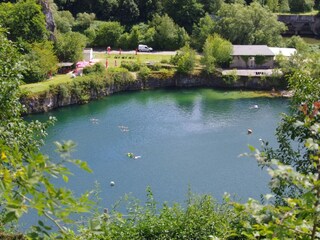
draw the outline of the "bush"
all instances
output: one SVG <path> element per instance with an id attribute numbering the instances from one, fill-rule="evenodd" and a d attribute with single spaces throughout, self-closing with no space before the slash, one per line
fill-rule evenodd
<path id="1" fill-rule="evenodd" d="M 175 65 L 177 66 L 177 72 L 179 73 L 188 74 L 192 72 L 195 66 L 196 56 L 196 52 L 187 45 L 179 50 L 176 54 L 175 56 L 171 57 L 171 58 L 170 62 Z"/>
<path id="2" fill-rule="evenodd" d="M 134 72 L 139 71 L 141 66 L 138 62 L 130 61 L 122 61 L 121 63 L 121 67 L 122 67 L 129 70 L 129 71 Z"/>
<path id="3" fill-rule="evenodd" d="M 154 64 L 149 64 L 148 67 L 150 69 L 153 71 L 159 71 L 161 68 L 161 64 L 157 63 L 152 63 Z"/>
<path id="4" fill-rule="evenodd" d="M 104 74 L 106 73 L 106 69 L 104 65 L 101 63 L 99 62 L 97 63 L 92 66 L 88 66 L 83 69 L 83 74 L 90 74 L 94 73 L 99 74 Z"/>
<path id="5" fill-rule="evenodd" d="M 141 80 L 146 80 L 149 75 L 150 75 L 151 71 L 147 66 L 142 66 L 140 69 L 140 70 L 138 74 L 138 78 L 143 79 Z"/>
<path id="6" fill-rule="evenodd" d="M 135 81 L 134 77 L 133 76 L 129 71 L 128 69 L 123 68 L 119 67 L 121 68 L 109 68 L 107 72 L 107 76 L 110 80 L 110 82 L 115 84 L 124 85 L 127 83 L 129 83 Z"/>

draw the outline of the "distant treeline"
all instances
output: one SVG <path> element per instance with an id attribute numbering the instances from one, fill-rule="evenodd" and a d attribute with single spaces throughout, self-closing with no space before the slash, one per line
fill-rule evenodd
<path id="1" fill-rule="evenodd" d="M 57 72 L 57 62 L 75 62 L 82 59 L 82 52 L 84 47 L 96 47 L 105 49 L 110 46 L 114 49 L 133 50 L 141 43 L 149 45 L 156 51 L 167 50 L 177 50 L 186 46 L 205 54 L 205 49 L 216 49 L 211 46 L 215 36 L 222 37 L 221 42 L 227 41 L 231 44 L 264 44 L 271 46 L 295 47 L 303 41 L 297 38 L 290 42 L 283 39 L 281 35 L 286 29 L 285 25 L 277 20 L 276 12 L 285 12 L 296 10 L 310 11 L 318 5 L 317 1 L 303 0 L 263 0 L 255 1 L 233 0 L 105 0 L 56 0 L 32 0 L 6 1 L 0 0 L 0 31 L 5 32 L 6 37 L 17 44 L 19 52 L 24 60 L 25 70 L 23 74 L 26 83 L 44 80 Z M 229 52 L 221 54 L 214 51 L 209 54 L 211 50 L 207 53 L 209 62 L 214 62 L 211 58 L 223 59 L 223 55 L 229 57 Z M 48 32 L 47 25 L 56 26 L 54 31 Z M 49 11 L 44 11 L 45 7 Z"/>

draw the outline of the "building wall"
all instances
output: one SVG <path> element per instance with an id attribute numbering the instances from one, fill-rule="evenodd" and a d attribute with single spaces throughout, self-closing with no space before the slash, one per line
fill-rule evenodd
<path id="1" fill-rule="evenodd" d="M 92 48 L 90 49 L 85 49 L 83 52 L 83 60 L 88 62 L 92 60 L 93 58 L 93 52 Z"/>
<path id="2" fill-rule="evenodd" d="M 233 56 L 233 59 L 230 65 L 230 68 L 247 69 L 252 69 L 259 68 L 266 69 L 273 68 L 274 64 L 274 62 L 273 57 L 266 57 L 266 59 L 264 63 L 259 65 L 256 64 L 254 57 L 249 57 Z M 248 61 L 245 61 L 246 60 Z"/>

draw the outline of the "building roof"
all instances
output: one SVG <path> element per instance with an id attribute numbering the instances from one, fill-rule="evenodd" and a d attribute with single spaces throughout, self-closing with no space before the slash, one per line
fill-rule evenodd
<path id="1" fill-rule="evenodd" d="M 274 56 L 276 55 L 271 51 L 267 45 L 233 45 L 233 51 L 231 55 L 234 56 Z"/>
<path id="2" fill-rule="evenodd" d="M 58 62 L 58 67 L 70 67 L 75 64 L 72 62 L 60 62 L 59 64 Z"/>
<path id="3" fill-rule="evenodd" d="M 269 47 L 272 52 L 276 55 L 282 55 L 286 57 L 289 57 L 295 54 L 298 51 L 294 48 L 283 48 L 273 47 Z"/>

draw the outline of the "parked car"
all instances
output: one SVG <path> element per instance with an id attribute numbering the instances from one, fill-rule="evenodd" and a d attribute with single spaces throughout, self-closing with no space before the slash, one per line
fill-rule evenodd
<path id="1" fill-rule="evenodd" d="M 139 44 L 138 47 L 138 51 L 141 52 L 151 52 L 154 50 L 150 47 L 149 47 L 146 45 Z"/>

